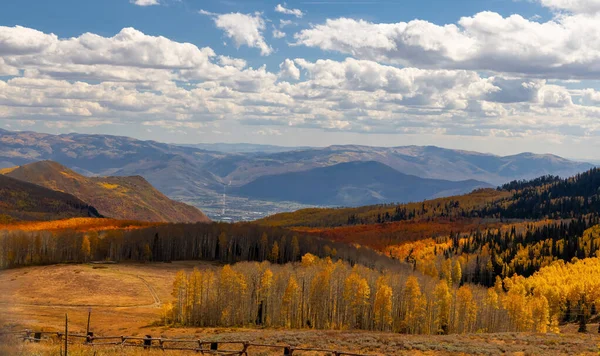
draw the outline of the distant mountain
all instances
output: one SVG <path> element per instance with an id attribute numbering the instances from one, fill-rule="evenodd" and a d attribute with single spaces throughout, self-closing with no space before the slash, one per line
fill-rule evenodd
<path id="1" fill-rule="evenodd" d="M 376 161 L 387 165 L 403 173 L 425 178 L 444 179 L 456 181 L 473 179 L 499 185 L 513 180 L 530 179 L 548 174 L 566 177 L 593 168 L 592 164 L 572 161 L 557 156 L 526 153 L 504 157 L 495 155 L 467 151 L 446 149 L 433 146 L 408 146 L 391 148 L 348 145 L 272 154 L 253 157 L 227 156 L 209 162 L 205 167 L 233 184 L 243 185 L 263 175 L 269 175 L 329 166 L 340 163 L 358 161 Z"/>
<path id="2" fill-rule="evenodd" d="M 75 134 L 54 135 L 31 132 L 15 132 L 0 130 L 0 167 L 9 167 L 44 160 L 53 160 L 85 176 L 142 176 L 157 189 L 172 199 L 193 204 L 214 218 L 252 219 L 277 212 L 292 210 L 292 206 L 279 200 L 268 201 L 239 197 L 233 194 L 238 188 L 264 176 L 298 172 L 344 163 L 360 161 L 377 161 L 402 173 L 424 178 L 460 181 L 473 179 L 497 186 L 513 180 L 529 179 L 548 174 L 566 177 L 591 169 L 591 164 L 572 161 L 552 155 L 522 154 L 502 157 L 490 154 L 440 148 L 432 146 L 374 147 L 352 145 L 321 148 L 286 148 L 246 144 L 201 145 L 194 147 L 172 145 L 151 141 L 142 141 L 120 136 Z M 226 215 L 235 210 L 237 215 Z"/>
<path id="3" fill-rule="evenodd" d="M 96 207 L 102 215 L 113 218 L 120 219 L 163 222 L 208 222 L 209 220 L 201 211 L 196 208 L 170 199 L 158 191 L 143 178 L 139 176 L 123 177 L 85 177 L 53 161 L 41 161 L 10 169 L 3 170 L 6 176 L 42 186 L 54 190 L 70 193 L 82 200 Z"/>
<path id="4" fill-rule="evenodd" d="M 343 206 L 356 206 L 392 202 L 400 202 L 419 201 L 432 198 L 466 193 L 478 188 L 486 188 L 491 186 L 487 183 L 471 180 L 457 182 L 442 180 L 426 179 L 401 173 L 381 163 L 373 161 L 343 163 L 327 167 L 313 169 L 305 171 L 266 176 L 261 177 L 252 182 L 241 187 L 234 192 L 238 194 L 264 200 L 284 200 L 316 205 Z"/>
<path id="5" fill-rule="evenodd" d="M 276 153 L 310 149 L 310 147 L 304 146 L 294 147 L 270 145 L 259 144 L 239 143 L 201 143 L 197 144 L 179 144 L 179 146 L 196 148 L 204 150 L 228 153 Z"/>
<path id="6" fill-rule="evenodd" d="M 37 185 L 22 181 L 0 174 L 0 223 L 23 220 L 52 220 L 77 217 L 101 217 L 96 209 L 74 196 L 66 193 L 51 190 Z"/>

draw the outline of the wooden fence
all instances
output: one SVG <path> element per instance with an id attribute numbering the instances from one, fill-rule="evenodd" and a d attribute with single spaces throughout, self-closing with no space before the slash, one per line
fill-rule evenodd
<path id="1" fill-rule="evenodd" d="M 61 343 L 66 341 L 70 344 L 78 344 L 93 347 L 113 346 L 130 347 L 137 347 L 145 349 L 156 349 L 166 351 L 187 351 L 215 355 L 248 356 L 251 349 L 266 348 L 280 351 L 284 356 L 301 354 L 303 352 L 316 352 L 338 356 L 369 356 L 367 355 L 321 348 L 301 347 L 289 345 L 280 345 L 256 343 L 245 341 L 224 341 L 193 339 L 181 339 L 157 338 L 147 335 L 143 337 L 125 336 L 95 336 L 92 332 L 88 335 L 57 332 L 48 332 L 26 330 L 20 331 L 0 332 L 0 336 L 13 336 L 25 342 L 38 342 L 47 341 L 56 336 Z"/>

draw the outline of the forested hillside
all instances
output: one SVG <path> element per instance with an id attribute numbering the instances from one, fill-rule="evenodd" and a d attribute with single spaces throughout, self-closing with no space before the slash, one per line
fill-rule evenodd
<path id="1" fill-rule="evenodd" d="M 0 173 L 0 224 L 8 223 L 12 223 L 23 220 L 27 221 L 32 220 L 52 220 L 75 217 L 99 217 L 100 215 L 96 209 L 72 195 L 56 191 L 8 177 L 4 176 Z"/>
<path id="2" fill-rule="evenodd" d="M 163 222 L 208 222 L 209 220 L 199 209 L 170 199 L 156 189 L 140 176 L 124 177 L 85 177 L 53 161 L 41 161 L 21 166 L 5 169 L 4 174 L 10 177 L 35 184 L 59 191 L 67 192 L 96 207 L 102 215 L 117 219 Z"/>
<path id="3" fill-rule="evenodd" d="M 527 277 L 556 260 L 570 261 L 574 258 L 581 259 L 595 257 L 600 249 L 599 213 L 600 209 L 600 169 L 594 169 L 566 179 L 552 176 L 545 176 L 529 181 L 515 181 L 504 185 L 495 190 L 481 190 L 466 195 L 402 205 L 384 205 L 344 209 L 312 209 L 277 215 L 261 220 L 262 225 L 288 226 L 335 241 L 360 244 L 368 246 L 411 264 L 414 268 L 432 276 L 444 277 L 456 263 L 462 269 L 461 283 L 474 283 L 492 286 L 498 278 L 510 277 L 516 274 Z"/>
<path id="4" fill-rule="evenodd" d="M 565 179 L 555 176 L 546 176 L 528 181 L 513 181 L 495 189 L 482 189 L 469 194 L 414 203 L 395 205 L 377 205 L 353 208 L 331 209 L 305 209 L 290 213 L 277 214 L 260 220 L 258 223 L 275 226 L 289 226 L 330 227 L 349 225 L 369 224 L 402 221 L 434 220 L 440 218 L 534 219 L 552 219 L 577 217 L 581 215 L 600 211 L 600 169 L 596 168 Z"/>

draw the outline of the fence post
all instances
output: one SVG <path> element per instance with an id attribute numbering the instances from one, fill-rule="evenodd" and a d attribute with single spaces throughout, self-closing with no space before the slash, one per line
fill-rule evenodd
<path id="1" fill-rule="evenodd" d="M 143 343 L 144 345 L 144 349 L 147 349 L 152 346 L 152 336 L 150 335 L 146 335 Z"/>
<path id="2" fill-rule="evenodd" d="M 68 356 L 68 315 L 66 312 L 65 317 L 65 339 L 64 343 L 65 351 L 65 356 Z"/>

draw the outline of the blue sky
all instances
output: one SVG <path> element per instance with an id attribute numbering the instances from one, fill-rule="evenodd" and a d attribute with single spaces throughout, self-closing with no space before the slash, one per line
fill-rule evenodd
<path id="1" fill-rule="evenodd" d="M 0 128 L 58 133 L 77 132 L 118 134 L 170 142 L 245 142 L 290 145 L 366 144 L 392 146 L 408 144 L 427 144 L 505 154 L 523 151 L 550 152 L 572 157 L 596 159 L 600 140 L 600 0 L 482 0 L 378 1 L 326 0 L 274 1 L 114 0 L 92 1 L 70 0 L 56 1 L 22 0 L 3 3 L 0 13 Z"/>

